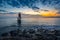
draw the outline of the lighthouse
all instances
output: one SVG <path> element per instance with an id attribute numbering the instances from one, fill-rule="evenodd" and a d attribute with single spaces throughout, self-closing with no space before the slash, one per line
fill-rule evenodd
<path id="1" fill-rule="evenodd" d="M 21 19 L 21 13 L 19 13 L 18 16 L 19 19 Z"/>
<path id="2" fill-rule="evenodd" d="M 21 25 L 21 13 L 18 13 L 17 23 L 18 27 L 17 32 L 19 36 L 19 32 Z"/>
<path id="3" fill-rule="evenodd" d="M 18 13 L 17 23 L 20 28 L 21 25 L 21 13 Z"/>

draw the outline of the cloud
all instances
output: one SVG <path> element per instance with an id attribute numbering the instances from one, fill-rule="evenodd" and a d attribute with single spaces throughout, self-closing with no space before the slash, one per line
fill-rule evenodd
<path id="1" fill-rule="evenodd" d="M 58 10 L 59 12 L 60 8 L 60 0 L 0 0 L 0 9 L 10 10 L 14 10 L 12 9 L 16 10 L 13 8 L 18 8 L 16 9 L 22 8 L 26 6 L 34 10 L 35 11 L 39 10 L 39 9 L 43 10 L 42 9 L 45 11 L 47 11 L 51 9 L 52 10 Z"/>
<path id="2" fill-rule="evenodd" d="M 59 12 L 56 13 L 59 14 L 60 14 L 60 10 Z"/>
<path id="3" fill-rule="evenodd" d="M 0 12 L 6 12 L 8 11 L 2 10 L 0 10 Z"/>
<path id="4" fill-rule="evenodd" d="M 42 10 L 40 11 L 50 11 L 48 10 L 40 9 Z"/>

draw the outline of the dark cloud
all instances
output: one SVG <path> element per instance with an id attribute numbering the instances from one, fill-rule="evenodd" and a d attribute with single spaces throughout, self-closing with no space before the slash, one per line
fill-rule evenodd
<path id="1" fill-rule="evenodd" d="M 36 12 L 38 12 L 40 8 L 36 7 L 32 7 L 32 9 Z"/>
<path id="2" fill-rule="evenodd" d="M 50 11 L 48 10 L 40 9 L 42 10 L 40 11 Z"/>
<path id="3" fill-rule="evenodd" d="M 6 12 L 8 11 L 2 10 L 0 10 L 0 12 Z"/>
<path id="4" fill-rule="evenodd" d="M 60 14 L 60 10 L 59 12 L 56 13 Z"/>
<path id="5" fill-rule="evenodd" d="M 12 6 L 12 7 L 20 8 L 20 7 L 28 6 L 29 8 L 32 8 L 34 10 L 40 9 L 40 7 L 38 7 L 40 5 L 40 6 L 43 5 L 51 8 L 51 7 L 54 7 L 55 9 L 60 10 L 60 0 L 0 0 L 0 7 L 2 7 L 1 10 L 4 7 L 7 8 L 7 6 L 9 7 L 8 5 Z M 44 11 L 48 11 L 48 10 L 44 10 Z M 39 5 L 37 3 L 39 3 Z M 42 4 L 40 5 L 40 4 Z M 7 5 L 7 6 L 6 6 Z M 36 6 L 37 5 L 37 6 Z M 5 6 L 6 6 L 6 7 Z"/>
<path id="6" fill-rule="evenodd" d="M 39 8 L 34 6 L 34 7 L 31 8 L 35 10 L 37 9 L 41 9 Z"/>
<path id="7" fill-rule="evenodd" d="M 0 5 L 6 3 L 14 7 L 17 7 L 23 5 L 21 6 L 25 6 L 32 7 L 36 5 L 34 4 L 39 2 L 43 4 L 43 5 L 47 5 L 50 6 L 48 5 L 56 6 L 54 5 L 59 6 L 60 4 L 60 0 L 0 0 Z"/>

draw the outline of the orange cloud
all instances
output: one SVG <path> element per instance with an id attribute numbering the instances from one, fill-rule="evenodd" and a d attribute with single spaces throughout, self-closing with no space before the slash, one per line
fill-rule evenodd
<path id="1" fill-rule="evenodd" d="M 53 17 L 60 16 L 60 14 L 58 14 L 56 10 L 50 10 L 48 11 L 40 11 L 40 15 L 46 17 Z"/>

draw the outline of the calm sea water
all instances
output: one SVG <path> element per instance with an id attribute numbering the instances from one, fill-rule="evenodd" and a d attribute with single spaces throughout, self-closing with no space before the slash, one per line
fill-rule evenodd
<path id="1" fill-rule="evenodd" d="M 37 17 L 39 18 L 29 17 L 28 19 L 28 15 L 25 19 L 22 15 L 21 24 L 29 24 L 33 25 L 31 24 L 40 25 L 60 25 L 60 18 L 41 18 Z M 17 24 L 17 14 L 0 14 L 0 27 L 9 26 L 9 25 L 13 25 Z"/>
<path id="2" fill-rule="evenodd" d="M 26 18 L 22 16 L 21 23 L 21 25 L 60 25 L 60 18 L 42 18 L 40 17 L 41 18 L 37 17 L 39 18 L 29 17 L 30 18 L 26 17 Z M 6 26 L 17 25 L 17 14 L 0 14 L 0 32 L 4 32 L 5 29 L 6 31 L 10 29 L 12 30 L 17 28 L 13 27 L 15 28 L 12 28 Z"/>

